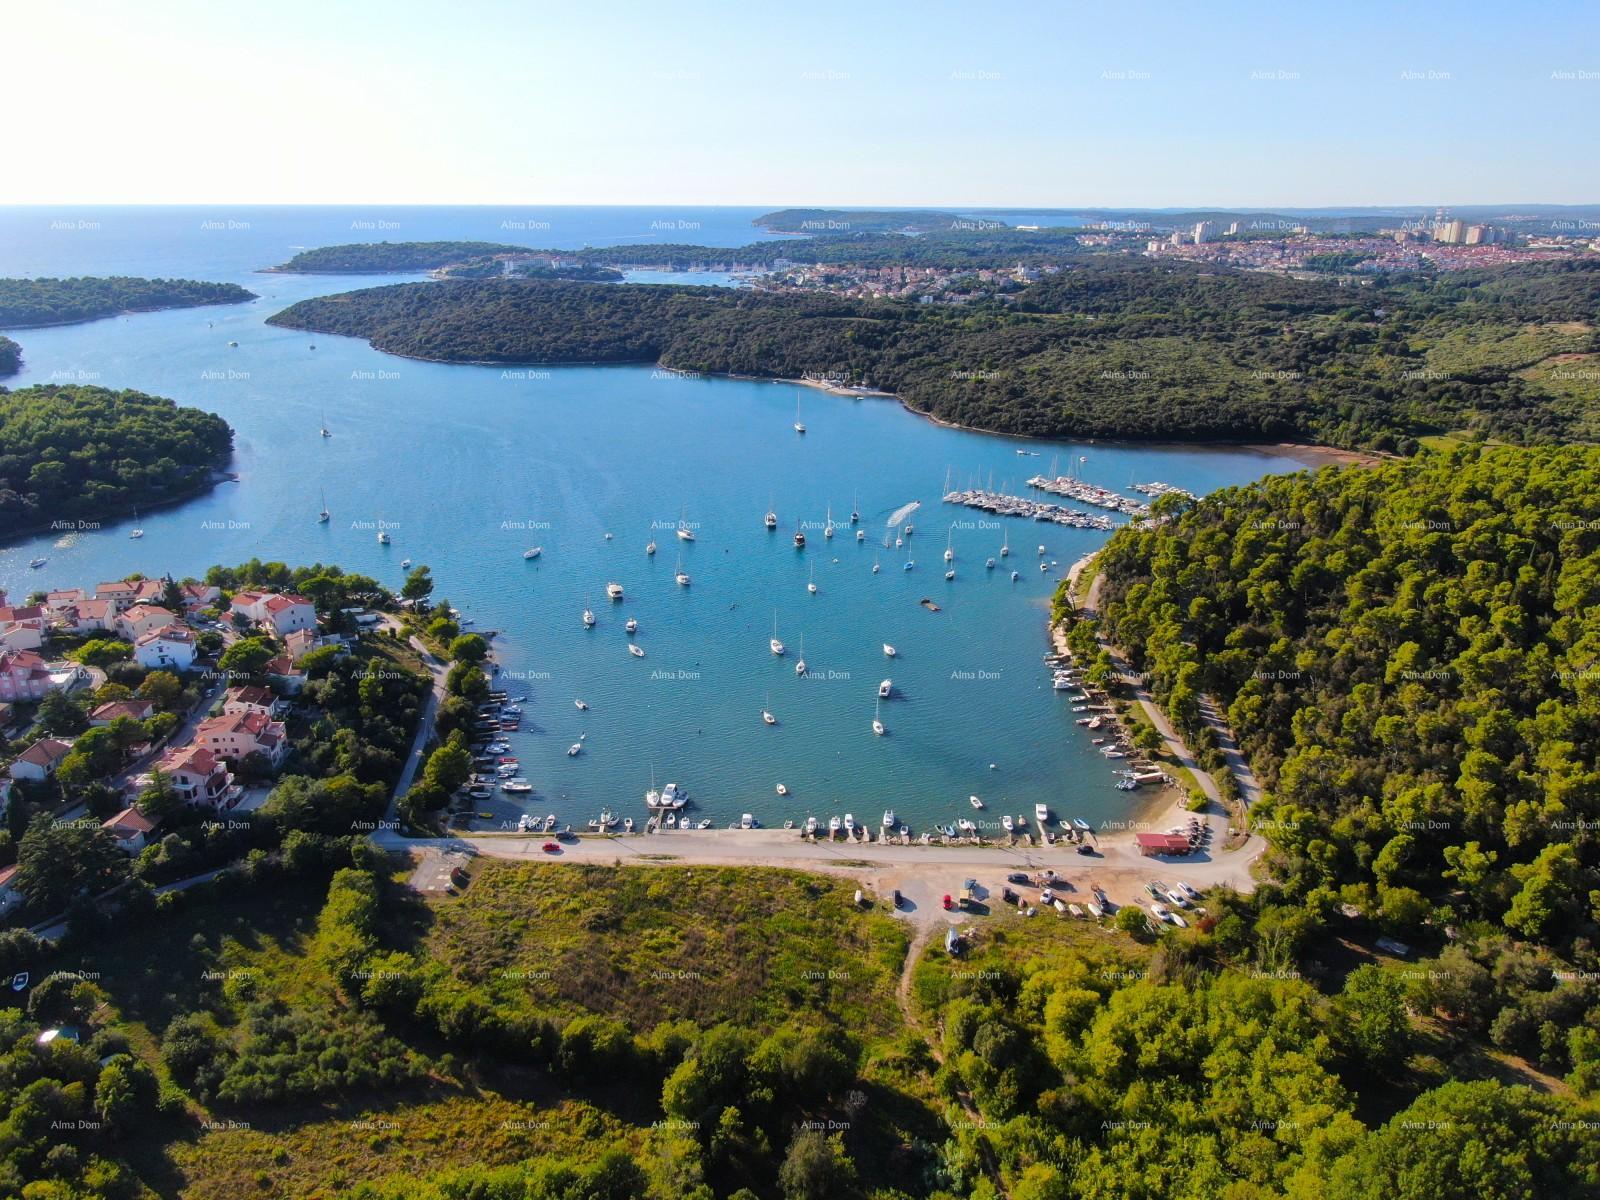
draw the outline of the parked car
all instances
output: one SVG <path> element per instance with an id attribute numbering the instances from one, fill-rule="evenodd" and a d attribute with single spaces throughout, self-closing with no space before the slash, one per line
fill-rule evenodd
<path id="1" fill-rule="evenodd" d="M 543 852 L 550 854 L 559 853 L 561 849 L 560 845 L 555 842 L 545 842 L 542 847 Z"/>
<path id="2" fill-rule="evenodd" d="M 1015 872 L 1007 875 L 1007 882 L 1027 886 L 1032 886 L 1032 880 L 1026 873 Z"/>
<path id="3" fill-rule="evenodd" d="M 950 910 L 955 907 L 951 894 L 944 894 L 942 899 L 943 909 Z"/>

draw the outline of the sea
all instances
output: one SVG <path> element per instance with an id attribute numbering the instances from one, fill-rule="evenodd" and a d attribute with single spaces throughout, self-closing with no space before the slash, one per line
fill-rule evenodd
<path id="1" fill-rule="evenodd" d="M 672 780 L 692 798 L 691 816 L 725 825 L 748 812 L 766 826 L 848 812 L 875 827 L 886 809 L 917 831 L 973 813 L 967 797 L 983 797 L 989 821 L 1047 802 L 1056 813 L 1115 829 L 1137 819 L 1151 795 L 1124 792 L 1045 666 L 1049 597 L 1070 564 L 1110 536 L 943 504 L 946 481 L 1046 499 L 1023 481 L 1053 467 L 1118 491 L 1156 480 L 1201 493 L 1309 465 L 1279 453 L 1230 447 L 1032 441 L 940 427 L 889 398 L 841 396 L 797 384 L 689 376 L 645 366 L 511 367 L 437 364 L 390 357 L 357 340 L 270 328 L 264 321 L 298 299 L 408 279 L 262 274 L 300 249 L 351 241 L 477 239 L 565 249 L 657 240 L 733 246 L 763 237 L 745 208 L 0 208 L 0 276 L 136 275 L 238 282 L 260 296 L 247 304 L 120 316 L 78 325 L 6 331 L 23 345 L 24 369 L 8 386 L 56 382 L 139 389 L 222 415 L 236 430 L 235 481 L 175 507 L 123 519 L 0 546 L 0 586 L 13 596 L 143 574 L 199 575 L 218 562 L 336 563 L 399 588 L 408 562 L 430 566 L 437 589 L 479 631 L 491 632 L 503 687 L 525 700 L 513 750 L 535 792 L 486 804 L 490 828 L 527 811 L 579 827 L 603 809 L 645 820 L 644 791 Z M 646 281 L 736 284 L 729 276 L 643 274 Z M 920 507 L 893 527 L 889 516 L 913 502 Z M 945 579 L 947 545 L 957 577 Z"/>

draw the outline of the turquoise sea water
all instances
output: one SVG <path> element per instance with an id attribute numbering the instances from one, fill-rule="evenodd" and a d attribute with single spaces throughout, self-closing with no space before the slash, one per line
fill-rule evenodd
<path id="1" fill-rule="evenodd" d="M 765 823 L 847 811 L 875 824 L 886 806 L 917 828 L 970 813 L 966 796 L 983 795 L 990 812 L 1030 813 L 1035 801 L 1096 822 L 1126 818 L 1132 806 L 1044 671 L 1045 617 L 1055 579 L 1107 535 L 990 516 L 940 503 L 947 471 L 1026 493 L 1025 476 L 1082 455 L 1084 477 L 1114 488 L 1156 478 L 1201 492 L 1299 466 L 1291 460 L 1246 450 L 1035 443 L 941 428 L 884 399 L 850 399 L 788 384 L 683 377 L 645 367 L 509 368 L 429 364 L 379 355 L 362 342 L 267 328 L 263 320 L 297 298 L 373 284 L 374 280 L 257 275 L 240 266 L 202 272 L 210 242 L 196 232 L 193 267 L 165 240 L 156 265 L 122 258 L 117 269 L 235 279 L 264 297 L 244 306 L 156 313 L 21 333 L 27 368 L 12 384 L 77 381 L 145 390 L 220 413 L 235 427 L 239 479 L 187 504 L 142 516 L 143 540 L 128 540 L 130 524 L 32 539 L 0 549 L 0 585 L 15 594 L 143 573 L 190 574 L 256 556 L 293 563 L 334 562 L 399 585 L 402 558 L 430 564 L 442 594 L 482 628 L 501 631 L 496 648 L 512 692 L 529 696 L 516 751 L 537 791 L 525 807 L 578 824 L 608 804 L 641 820 L 650 775 L 686 786 L 702 814 L 724 824 L 749 810 Z M 890 512 L 916 499 L 915 533 L 900 551 L 880 547 Z M 871 734 L 877 684 L 892 676 L 896 695 L 881 708 L 888 736 Z M 630 657 L 622 622 L 636 616 L 644 659 Z M 296 230 L 305 245 L 339 240 L 338 228 Z M 951 524 L 957 579 L 947 583 L 941 558 Z M 789 654 L 776 659 L 767 648 L 775 617 Z M 984 564 L 1008 536 L 1012 555 L 991 572 Z M 856 505 L 868 539 L 858 544 L 848 519 Z M 807 550 L 792 547 L 796 521 L 807 523 Z M 780 517 L 776 534 L 761 524 L 770 501 Z M 392 545 L 378 545 L 372 522 L 392 528 Z M 680 519 L 696 530 L 693 544 L 673 536 Z M 624 585 L 624 602 L 606 600 L 608 581 Z M 693 583 L 682 589 L 672 579 L 680 561 Z M 586 604 L 599 616 L 594 630 L 580 624 Z M 791 430 L 798 402 L 809 432 Z M 810 675 L 793 671 L 802 643 Z M 333 521 L 316 523 L 324 492 Z M 838 533 L 821 536 L 830 505 Z M 13 252 L 0 241 L 0 273 Z M 317 436 L 324 414 L 334 437 Z"/>

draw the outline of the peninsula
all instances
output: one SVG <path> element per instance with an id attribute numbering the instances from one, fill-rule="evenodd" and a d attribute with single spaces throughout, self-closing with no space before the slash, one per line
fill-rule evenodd
<path id="1" fill-rule="evenodd" d="M 40 278 L 0 278 L 0 328 L 13 329 L 74 323 L 123 314 L 189 307 L 237 304 L 257 298 L 255 294 L 235 284 L 176 279 L 154 279 L 116 276 L 106 277 Z"/>

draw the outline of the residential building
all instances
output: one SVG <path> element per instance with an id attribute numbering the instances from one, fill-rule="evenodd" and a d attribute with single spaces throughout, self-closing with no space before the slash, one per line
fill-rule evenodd
<path id="1" fill-rule="evenodd" d="M 135 604 L 119 614 L 113 622 L 114 630 L 127 640 L 136 644 L 147 634 L 153 631 L 179 624 L 179 616 L 156 604 Z"/>
<path id="2" fill-rule="evenodd" d="M 135 642 L 134 659 L 145 668 L 186 671 L 192 668 L 196 655 L 196 636 L 191 630 L 179 625 L 154 629 Z"/>
<path id="3" fill-rule="evenodd" d="M 37 701 L 43 698 L 52 687 L 51 676 L 42 658 L 34 652 L 33 651 L 0 652 L 0 702 Z"/>
<path id="4" fill-rule="evenodd" d="M 126 581 L 103 582 L 96 585 L 95 598 L 111 602 L 115 614 L 119 614 L 127 609 L 138 596 L 139 588 L 138 581 Z"/>
<path id="5" fill-rule="evenodd" d="M 280 709 L 280 702 L 275 693 L 265 687 L 253 685 L 230 688 L 226 691 L 223 712 L 228 715 L 256 712 L 268 717 L 275 717 Z"/>
<path id="6" fill-rule="evenodd" d="M 0 915 L 4 915 L 23 901 L 23 896 L 13 887 L 13 881 L 19 870 L 15 864 L 4 868 L 0 868 Z"/>
<path id="7" fill-rule="evenodd" d="M 73 588 L 47 592 L 45 607 L 52 613 L 59 613 L 65 609 L 72 607 L 90 598 L 81 588 Z"/>
<path id="8" fill-rule="evenodd" d="M 1186 836 L 1175 834 L 1149 833 L 1141 832 L 1136 834 L 1136 843 L 1141 855 L 1148 857 L 1159 856 L 1184 856 L 1192 851 Z"/>
<path id="9" fill-rule="evenodd" d="M 45 636 L 42 627 L 34 622 L 0 622 L 0 650 L 9 650 L 16 651 L 41 649 Z"/>
<path id="10" fill-rule="evenodd" d="M 268 678 L 287 694 L 296 695 L 302 690 L 308 677 L 306 672 L 295 665 L 287 655 L 280 655 L 266 663 L 263 669 Z"/>
<path id="11" fill-rule="evenodd" d="M 139 853 L 147 845 L 150 835 L 157 827 L 158 823 L 142 813 L 134 806 L 130 806 L 102 823 L 102 827 L 111 834 L 119 849 L 131 855 Z"/>
<path id="12" fill-rule="evenodd" d="M 234 779 L 223 762 L 209 749 L 192 744 L 170 750 L 161 757 L 156 768 L 166 776 L 176 794 L 188 804 L 216 807 L 225 799 Z M 149 787 L 150 777 L 145 776 L 139 782 L 142 791 Z"/>
<path id="13" fill-rule="evenodd" d="M 201 583 L 187 583 L 179 586 L 185 609 L 192 610 L 214 606 L 220 601 L 221 591 L 218 587 Z"/>
<path id="14" fill-rule="evenodd" d="M 105 599 L 84 599 L 61 610 L 56 616 L 62 627 L 72 632 L 81 634 L 112 631 L 114 619 L 117 615 L 113 602 Z"/>
<path id="15" fill-rule="evenodd" d="M 35 742 L 14 759 L 10 766 L 9 772 L 12 779 L 41 782 L 49 778 L 71 750 L 71 743 L 54 738 L 46 737 Z"/>
<path id="16" fill-rule="evenodd" d="M 129 699 L 108 702 L 100 705 L 91 711 L 89 721 L 91 726 L 105 726 L 120 718 L 127 718 L 141 722 L 150 718 L 155 713 L 155 705 L 152 701 L 141 699 Z"/>
<path id="17" fill-rule="evenodd" d="M 252 711 L 212 717 L 200 723 L 195 732 L 195 743 L 236 764 L 252 753 L 262 753 L 276 767 L 281 764 L 288 747 L 285 725 L 258 711 Z"/>

